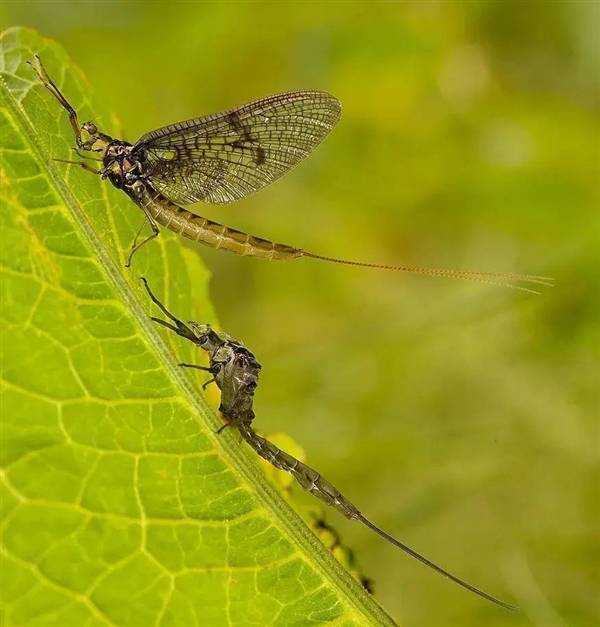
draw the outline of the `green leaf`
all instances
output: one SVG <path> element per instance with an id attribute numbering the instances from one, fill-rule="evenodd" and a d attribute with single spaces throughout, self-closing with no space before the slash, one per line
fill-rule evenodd
<path id="1" fill-rule="evenodd" d="M 96 117 L 103 130 L 111 134 L 111 117 L 94 105 L 86 82 L 58 45 L 27 29 L 7 30 L 0 39 L 2 230 L 1 235 L 2 323 L 2 625 L 164 626 L 179 625 L 392 625 L 392 621 L 335 560 L 274 488 L 233 430 L 214 434 L 221 422 L 214 410 L 216 394 L 208 404 L 190 374 L 176 366 L 179 359 L 199 360 L 192 348 L 148 320 L 153 311 L 138 278 L 145 275 L 154 291 L 180 316 L 214 323 L 207 287 L 209 276 L 195 253 L 176 236 L 166 232 L 139 252 L 130 271 L 124 269 L 125 256 L 143 215 L 121 192 L 76 166 L 53 162 L 53 158 L 72 159 L 73 136 L 66 113 L 38 81 L 26 62 L 39 53 L 50 74 L 84 120 Z"/>

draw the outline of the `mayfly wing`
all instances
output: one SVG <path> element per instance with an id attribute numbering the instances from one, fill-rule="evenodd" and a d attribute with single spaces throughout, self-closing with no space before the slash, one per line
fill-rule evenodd
<path id="1" fill-rule="evenodd" d="M 507 273 L 433 269 L 359 262 L 322 255 L 241 232 L 195 214 L 179 206 L 196 202 L 227 203 L 243 198 L 268 185 L 297 165 L 319 145 L 341 118 L 341 106 L 338 100 L 324 91 L 295 91 L 272 96 L 223 112 L 170 125 L 145 134 L 135 145 L 103 134 L 92 121 L 79 124 L 76 112 L 47 73 L 37 56 L 37 66 L 30 64 L 41 82 L 68 113 L 78 148 L 96 153 L 105 165 L 98 171 L 82 161 L 58 160 L 76 165 L 107 179 L 116 187 L 124 191 L 142 210 L 153 232 L 138 243 L 139 230 L 125 266 L 130 266 L 133 255 L 143 246 L 159 235 L 158 224 L 194 241 L 242 255 L 275 260 L 291 260 L 304 257 L 340 264 L 484 282 L 536 293 L 533 289 L 512 282 L 552 285 L 552 279 L 542 276 Z"/>
<path id="2" fill-rule="evenodd" d="M 341 118 L 341 103 L 325 91 L 294 91 L 271 96 L 223 112 L 170 125 L 151 132 L 140 138 L 133 147 L 132 154 L 144 156 L 144 173 L 155 189 L 173 202 L 187 204 L 199 201 L 220 204 L 239 200 L 267 186 L 297 165 L 319 145 Z"/>

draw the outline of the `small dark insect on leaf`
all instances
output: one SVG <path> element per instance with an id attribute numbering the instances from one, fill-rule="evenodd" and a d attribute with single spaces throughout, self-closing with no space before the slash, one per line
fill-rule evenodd
<path id="1" fill-rule="evenodd" d="M 289 260 L 306 257 L 342 264 L 486 282 L 533 292 L 530 288 L 505 283 L 511 281 L 550 285 L 551 278 L 507 273 L 430 269 L 372 264 L 327 257 L 244 233 L 204 218 L 178 205 L 200 202 L 223 204 L 239 200 L 267 186 L 299 164 L 323 141 L 341 118 L 341 103 L 328 93 L 319 91 L 292 91 L 264 98 L 224 112 L 172 124 L 145 134 L 133 145 L 102 133 L 93 122 L 79 123 L 76 112 L 47 73 L 40 59 L 36 57 L 37 64 L 29 63 L 41 82 L 68 113 L 78 149 L 97 153 L 104 166 L 98 171 L 82 161 L 69 161 L 108 180 L 117 188 L 123 190 L 144 213 L 145 219 L 133 243 L 126 266 L 130 266 L 133 254 L 159 234 L 159 225 L 206 245 L 242 255 L 274 260 Z M 138 243 L 141 230 L 147 221 L 153 233 Z"/>
<path id="2" fill-rule="evenodd" d="M 375 585 L 374 581 L 361 573 L 357 565 L 357 559 L 353 550 L 345 546 L 342 542 L 339 533 L 330 525 L 325 520 L 324 512 L 320 511 L 311 511 L 309 526 L 313 531 L 323 542 L 334 555 L 340 554 L 344 557 L 338 559 L 341 563 L 346 565 L 348 569 L 353 576 L 369 594 L 374 595 L 375 593 L 374 589 Z"/>
<path id="3" fill-rule="evenodd" d="M 252 423 L 254 419 L 253 400 L 261 368 L 253 353 L 241 343 L 224 333 L 215 331 L 208 325 L 199 325 L 191 320 L 186 324 L 171 314 L 152 292 L 146 280 L 141 278 L 152 301 L 171 322 L 152 316 L 152 320 L 168 328 L 208 353 L 209 365 L 206 369 L 212 376 L 221 393 L 220 411 L 226 420 L 225 426 L 231 425 L 237 428 L 242 437 L 258 454 L 277 468 L 290 473 L 303 488 L 350 519 L 359 521 L 389 542 L 416 559 L 464 588 L 504 608 L 513 610 L 517 608 L 490 595 L 458 578 L 391 536 L 371 522 L 344 496 L 329 482 L 316 471 L 279 448 L 267 439 L 260 436 L 253 430 Z M 189 364 L 179 364 L 188 367 L 199 367 Z"/>

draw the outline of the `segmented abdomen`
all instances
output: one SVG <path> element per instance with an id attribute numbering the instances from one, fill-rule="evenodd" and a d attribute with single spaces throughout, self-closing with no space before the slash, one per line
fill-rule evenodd
<path id="1" fill-rule="evenodd" d="M 170 201 L 163 196 L 144 188 L 136 190 L 134 199 L 143 206 L 157 223 L 189 239 L 200 242 L 214 248 L 229 251 L 244 256 L 250 256 L 273 260 L 289 260 L 303 256 L 304 252 L 300 249 L 262 239 L 228 227 L 195 214 Z"/>
<path id="2" fill-rule="evenodd" d="M 361 517 L 359 510 L 339 492 L 336 488 L 313 469 L 277 447 L 272 443 L 254 432 L 250 425 L 243 423 L 236 423 L 242 436 L 251 447 L 262 457 L 278 469 L 286 471 L 293 475 L 303 488 L 330 506 L 336 509 L 349 519 L 357 519 Z"/>

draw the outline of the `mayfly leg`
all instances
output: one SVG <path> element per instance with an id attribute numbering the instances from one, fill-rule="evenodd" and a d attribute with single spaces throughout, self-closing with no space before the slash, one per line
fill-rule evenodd
<path id="1" fill-rule="evenodd" d="M 145 219 L 136 234 L 130 250 L 127 262 L 124 267 L 128 268 L 131 266 L 131 262 L 134 255 L 139 249 L 157 237 L 160 233 L 155 217 L 152 214 L 148 205 L 148 200 L 145 196 L 141 196 L 137 193 L 139 189 L 139 184 L 132 186 L 133 198 L 145 215 Z M 148 222 L 153 232 L 148 236 L 139 244 L 137 242 L 146 223 Z M 154 201 L 156 199 L 152 199 L 150 202 Z"/>
<path id="2" fill-rule="evenodd" d="M 189 368 L 193 369 L 197 369 L 206 371 L 210 371 L 210 368 L 203 366 L 202 366 L 195 364 L 181 363 L 176 364 L 181 367 Z M 204 385 L 206 385 L 214 381 L 215 380 L 211 381 Z"/>
<path id="3" fill-rule="evenodd" d="M 71 105 L 56 85 L 49 76 L 39 56 L 34 55 L 39 67 L 36 67 L 32 62 L 28 61 L 27 62 L 36 74 L 43 85 L 58 101 L 66 110 L 68 114 L 70 122 L 74 132 L 77 145 L 80 149 L 86 149 L 81 137 L 81 132 L 76 111 Z"/>
<path id="4" fill-rule="evenodd" d="M 54 161 L 80 166 L 83 169 L 94 174 L 100 174 L 102 170 L 98 170 L 92 167 L 88 164 L 82 161 L 78 161 L 62 159 L 58 158 L 53 158 L 53 162 Z"/>
<path id="5" fill-rule="evenodd" d="M 178 335 L 193 342 L 194 344 L 199 345 L 199 338 L 189 326 L 169 312 L 166 308 L 156 297 L 151 290 L 145 278 L 140 277 L 153 303 L 158 306 L 161 311 L 171 320 L 175 323 L 174 325 L 155 317 L 151 317 L 151 320 L 173 331 Z M 211 373 L 213 372 L 213 368 L 194 364 L 180 363 L 177 366 L 196 369 Z M 214 377 L 202 384 L 203 391 L 209 385 L 216 382 Z"/>
<path id="6" fill-rule="evenodd" d="M 140 248 L 158 236 L 160 232 L 154 219 L 142 205 L 142 208 L 146 216 L 146 218 L 139 229 L 135 237 L 130 250 L 127 262 L 125 265 L 126 269 L 130 267 L 133 256 Z M 146 223 L 147 221 L 152 229 L 152 233 L 144 239 L 141 243 L 137 244 L 137 241 Z"/>
<path id="7" fill-rule="evenodd" d="M 140 278 L 151 300 L 162 312 L 166 316 L 175 324 L 171 324 L 159 318 L 151 317 L 151 320 L 171 330 L 180 336 L 198 345 L 198 338 L 191 328 L 182 321 L 169 312 L 166 308 L 156 297 L 151 290 L 146 279 L 143 277 Z"/>
<path id="8" fill-rule="evenodd" d="M 80 158 L 98 162 L 103 162 L 103 158 L 95 157 L 81 153 L 78 148 L 73 147 L 72 149 Z"/>

